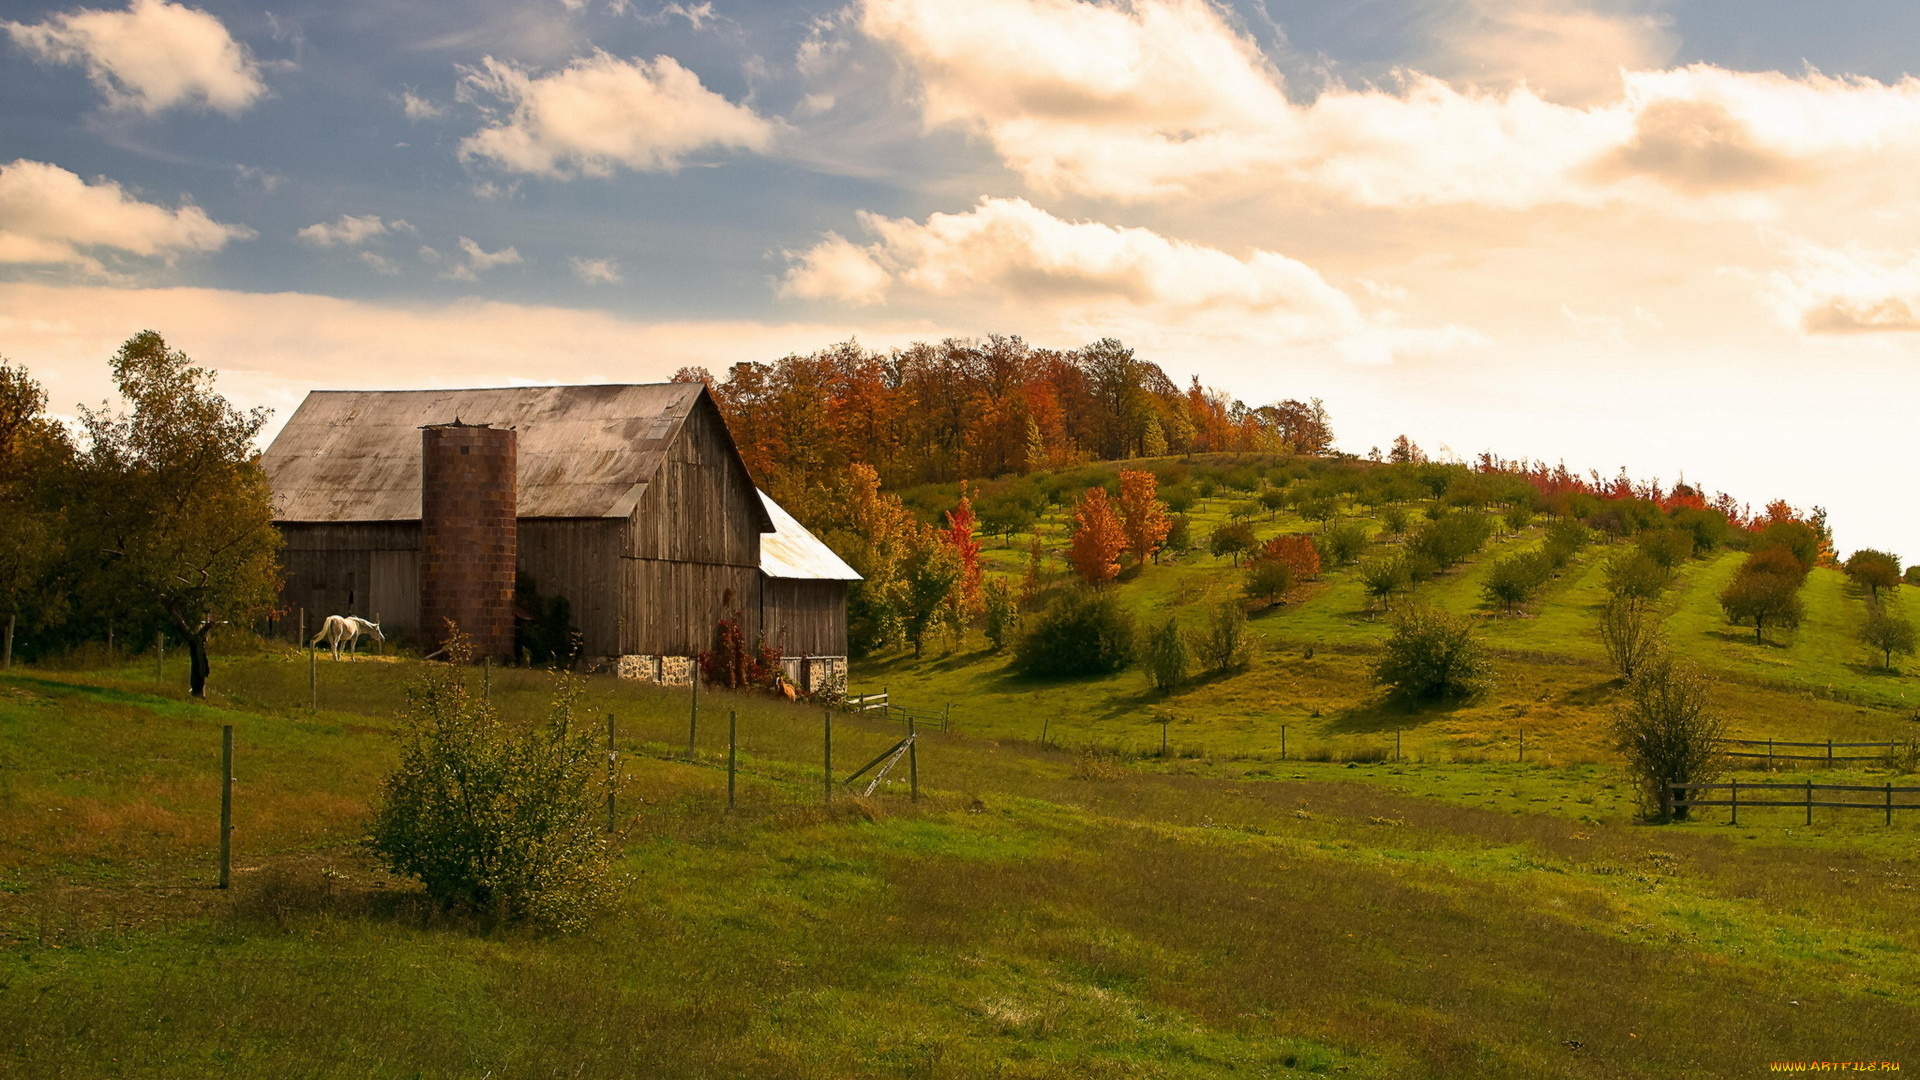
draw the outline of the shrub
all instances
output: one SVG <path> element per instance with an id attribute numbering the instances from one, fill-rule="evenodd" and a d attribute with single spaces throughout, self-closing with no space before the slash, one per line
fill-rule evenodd
<path id="1" fill-rule="evenodd" d="M 1121 670 L 1133 663 L 1135 651 L 1135 631 L 1132 617 L 1113 595 L 1078 588 L 1058 598 L 1034 621 L 1034 625 L 1019 638 L 1014 661 L 1019 670 L 1034 676 L 1051 677 L 1104 674 Z"/>
<path id="2" fill-rule="evenodd" d="M 1661 648 L 1659 628 L 1647 606 L 1633 599 L 1615 597 L 1608 600 L 1603 607 L 1600 618 L 1600 633 L 1611 664 L 1623 678 L 1630 679 L 1647 659 Z"/>
<path id="3" fill-rule="evenodd" d="M 1174 554 L 1183 554 L 1193 550 L 1193 543 L 1190 518 L 1183 513 L 1176 513 L 1170 519 L 1169 529 L 1163 546 L 1164 550 Z"/>
<path id="4" fill-rule="evenodd" d="M 448 649 L 455 662 L 429 665 L 409 690 L 398 730 L 400 764 L 383 782 L 368 845 L 390 872 L 422 881 L 429 897 L 446 908 L 486 913 L 558 929 L 578 929 L 605 897 L 605 875 L 611 853 L 600 830 L 608 783 L 604 750 L 592 725 L 575 724 L 574 711 L 584 691 L 584 681 L 568 674 L 555 674 L 556 693 L 545 722 L 518 731 L 505 724 L 489 702 L 468 693 L 462 669 L 468 654 L 464 636 Z"/>
<path id="5" fill-rule="evenodd" d="M 1550 570 L 1544 559 L 1534 554 L 1519 554 L 1498 560 L 1491 566 L 1482 586 L 1483 597 L 1489 602 L 1503 605 L 1507 612 L 1512 613 L 1516 606 L 1531 598 L 1549 577 Z"/>
<path id="6" fill-rule="evenodd" d="M 1193 637 L 1191 648 L 1203 669 L 1210 674 L 1220 674 L 1240 669 L 1247 661 L 1246 617 L 1238 600 L 1225 600 L 1216 606 L 1203 629 Z"/>
<path id="7" fill-rule="evenodd" d="M 1920 565 L 1915 565 L 1907 568 L 1903 576 L 1903 580 L 1906 584 L 1920 586 Z"/>
<path id="8" fill-rule="evenodd" d="M 1186 641 L 1175 620 L 1169 619 L 1165 624 L 1148 634 L 1143 652 L 1143 660 L 1150 685 L 1163 694 L 1170 694 L 1186 682 L 1189 674 L 1190 658 Z"/>
<path id="9" fill-rule="evenodd" d="M 1321 538 L 1320 551 L 1326 562 L 1340 567 L 1354 563 L 1365 550 L 1368 540 L 1367 532 L 1364 526 L 1356 521 L 1329 529 Z"/>
<path id="10" fill-rule="evenodd" d="M 1549 548 L 1558 547 L 1567 552 L 1570 557 L 1591 544 L 1592 536 L 1590 530 L 1578 521 L 1568 518 L 1563 518 L 1552 523 L 1547 529 L 1546 542 Z"/>
<path id="11" fill-rule="evenodd" d="M 1249 564 L 1244 584 L 1244 591 L 1249 598 L 1265 599 L 1269 607 L 1279 602 L 1280 598 L 1292 589 L 1295 582 L 1292 569 L 1285 563 L 1260 557 Z"/>
<path id="12" fill-rule="evenodd" d="M 1191 509 L 1196 501 L 1196 495 L 1192 487 L 1184 483 L 1176 483 L 1161 489 L 1161 498 L 1171 512 L 1177 515 L 1184 515 Z"/>
<path id="13" fill-rule="evenodd" d="M 1531 521 L 1534 515 L 1531 507 L 1522 503 L 1515 503 L 1507 508 L 1503 516 L 1509 531 L 1516 533 L 1525 528 Z"/>
<path id="14" fill-rule="evenodd" d="M 1912 655 L 1916 648 L 1915 633 L 1912 623 L 1901 614 L 1888 611 L 1883 605 L 1873 604 L 1860 631 L 1861 641 L 1883 655 L 1884 666 L 1891 671 L 1893 654 Z"/>
<path id="15" fill-rule="evenodd" d="M 1467 700 L 1491 688 L 1493 682 L 1490 661 L 1466 621 L 1430 607 L 1415 607 L 1395 617 L 1393 631 L 1385 645 L 1385 654 L 1375 667 L 1375 682 L 1386 690 L 1388 698 L 1412 705 L 1423 701 Z"/>
<path id="16" fill-rule="evenodd" d="M 986 636 L 993 652 L 1000 652 L 1018 636 L 1019 614 L 1018 602 L 1012 587 L 1004 577 L 994 576 L 988 579 L 983 589 L 983 598 Z"/>
<path id="17" fill-rule="evenodd" d="M 1662 652 L 1648 658 L 1629 682 L 1626 697 L 1617 708 L 1614 723 L 1615 743 L 1625 756 L 1630 771 L 1642 786 L 1643 797 L 1651 816 L 1662 821 L 1687 818 L 1688 807 L 1674 807 L 1671 783 L 1710 783 L 1725 770 L 1725 760 L 1720 741 L 1726 734 L 1725 722 L 1708 711 L 1708 687 L 1695 668 Z"/>
<path id="18" fill-rule="evenodd" d="M 1390 505 L 1382 511 L 1381 518 L 1385 532 L 1396 535 L 1404 534 L 1409 526 L 1410 520 L 1408 511 L 1404 506 L 1396 505 Z"/>

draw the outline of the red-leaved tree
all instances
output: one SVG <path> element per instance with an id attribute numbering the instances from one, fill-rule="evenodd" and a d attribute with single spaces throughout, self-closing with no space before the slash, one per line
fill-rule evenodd
<path id="1" fill-rule="evenodd" d="M 1165 506 L 1157 497 L 1157 479 L 1154 474 L 1144 471 L 1123 470 L 1120 474 L 1121 489 L 1120 506 L 1126 539 L 1126 549 L 1139 564 L 1155 557 L 1172 525 Z"/>
<path id="2" fill-rule="evenodd" d="M 1126 549 L 1127 539 L 1123 525 L 1104 488 L 1094 487 L 1084 492 L 1075 510 L 1073 533 L 1069 550 L 1069 559 L 1083 580 L 1098 587 L 1116 577 L 1119 571 L 1118 557 Z"/>

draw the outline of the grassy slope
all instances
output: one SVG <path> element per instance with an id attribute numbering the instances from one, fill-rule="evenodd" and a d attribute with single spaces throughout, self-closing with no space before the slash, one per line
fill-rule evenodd
<path id="1" fill-rule="evenodd" d="M 596 682 L 592 707 L 618 715 L 630 771 L 619 905 L 583 936 L 558 940 L 441 921 L 359 859 L 350 837 L 390 753 L 379 710 L 397 698 L 402 665 L 365 663 L 322 669 L 331 701 L 357 706 L 306 720 L 289 708 L 305 665 L 266 654 L 221 669 L 233 697 L 210 708 L 139 693 L 133 671 L 0 680 L 0 744 L 9 756 L 0 793 L 0 1059 L 27 1075 L 1114 1076 L 1288 1075 L 1553 1077 L 1751 1074 L 1773 1057 L 1899 1057 L 1920 1015 L 1920 932 L 1909 840 L 1895 856 L 1826 823 L 1782 844 L 1774 827 L 1644 829 L 1618 809 L 1533 802 L 1582 772 L 1600 789 L 1606 771 L 1493 765 L 1253 768 L 1190 760 L 1134 771 L 991 739 L 930 736 L 921 763 L 929 797 L 915 807 L 898 791 L 818 809 L 816 713 L 762 700 L 707 698 L 699 762 L 683 764 L 684 696 Z M 208 889 L 218 723 L 235 723 L 240 747 L 239 887 L 230 901 Z M 723 815 L 718 735 L 724 708 L 739 708 L 745 753 L 740 812 Z M 867 757 L 897 732 L 844 719 L 835 728 L 840 762 Z M 494 694 L 512 714 L 532 715 L 545 695 L 524 672 L 495 673 Z M 1411 795 L 1425 773 L 1469 786 L 1442 800 Z"/>

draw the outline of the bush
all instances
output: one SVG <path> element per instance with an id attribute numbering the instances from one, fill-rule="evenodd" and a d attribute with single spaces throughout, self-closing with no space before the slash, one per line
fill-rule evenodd
<path id="1" fill-rule="evenodd" d="M 399 726 L 400 764 L 384 781 L 367 842 L 378 858 L 393 873 L 421 880 L 429 897 L 446 908 L 493 915 L 557 929 L 578 929 L 603 900 L 610 852 L 601 830 L 608 782 L 604 749 L 593 726 L 575 723 L 574 711 L 585 685 L 572 675 L 555 674 L 556 695 L 545 722 L 516 731 L 505 724 L 489 702 L 468 694 L 463 670 L 467 647 L 462 636 L 448 649 L 455 662 L 430 665 L 410 688 Z"/>
<path id="2" fill-rule="evenodd" d="M 1629 683 L 1626 697 L 1617 709 L 1614 724 L 1615 743 L 1625 756 L 1630 771 L 1640 783 L 1650 815 L 1661 821 L 1686 819 L 1688 808 L 1673 806 L 1671 783 L 1712 783 L 1724 770 L 1726 761 L 1719 741 L 1727 734 L 1724 721 L 1707 711 L 1708 687 L 1695 668 L 1662 652 L 1647 659 Z"/>
<path id="3" fill-rule="evenodd" d="M 1591 531 L 1578 521 L 1568 518 L 1563 518 L 1552 523 L 1547 529 L 1546 542 L 1549 548 L 1557 547 L 1567 552 L 1569 558 L 1589 545 L 1592 540 Z"/>
<path id="4" fill-rule="evenodd" d="M 1693 557 L 1695 545 L 1694 534 L 1690 531 L 1676 528 L 1653 529 L 1640 534 L 1636 542 L 1636 547 L 1663 570 L 1670 572 Z"/>
<path id="5" fill-rule="evenodd" d="M 1365 527 L 1356 521 L 1329 529 L 1322 537 L 1319 547 L 1323 560 L 1335 566 L 1346 566 L 1356 562 L 1366 548 L 1368 537 Z"/>
<path id="6" fill-rule="evenodd" d="M 1264 599 L 1269 607 L 1279 602 L 1280 598 L 1292 589 L 1295 583 L 1293 570 L 1286 563 L 1260 557 L 1249 564 L 1244 584 L 1244 591 L 1249 598 Z"/>
<path id="7" fill-rule="evenodd" d="M 1190 518 L 1183 513 L 1176 513 L 1170 519 L 1168 532 L 1163 544 L 1163 550 L 1173 554 L 1183 554 L 1193 550 L 1193 543 Z"/>
<path id="8" fill-rule="evenodd" d="M 1530 506 L 1522 503 L 1515 503 L 1507 508 L 1503 516 L 1505 522 L 1510 532 L 1518 532 L 1526 527 L 1532 521 L 1534 514 Z"/>
<path id="9" fill-rule="evenodd" d="M 1188 680 L 1190 660 L 1187 644 L 1175 620 L 1169 619 L 1165 624 L 1148 635 L 1143 652 L 1143 659 L 1148 679 L 1153 688 L 1164 694 L 1171 694 Z"/>
<path id="10" fill-rule="evenodd" d="M 1191 509 L 1196 501 L 1196 495 L 1193 489 L 1185 483 L 1178 483 L 1162 487 L 1159 496 L 1173 514 L 1184 515 Z"/>
<path id="11" fill-rule="evenodd" d="M 1861 641 L 1883 655 L 1884 666 L 1891 671 L 1893 654 L 1912 655 L 1916 647 L 1914 628 L 1910 621 L 1897 612 L 1889 612 L 1883 605 L 1873 604 L 1860 631 Z"/>
<path id="12" fill-rule="evenodd" d="M 1623 678 L 1630 680 L 1644 662 L 1662 648 L 1658 625 L 1647 606 L 1636 600 L 1616 597 L 1605 602 L 1600 619 L 1600 633 L 1611 664 Z"/>
<path id="13" fill-rule="evenodd" d="M 1396 535 L 1404 534 L 1409 527 L 1410 519 L 1408 511 L 1404 506 L 1396 505 L 1389 505 L 1382 511 L 1381 518 L 1385 532 Z"/>
<path id="14" fill-rule="evenodd" d="M 1033 626 L 1020 637 L 1016 650 L 1015 667 L 1031 676 L 1052 677 L 1104 674 L 1121 670 L 1133 663 L 1136 645 L 1133 618 L 1112 594 L 1077 588 L 1058 598 L 1035 621 Z"/>
<path id="15" fill-rule="evenodd" d="M 1203 630 L 1193 637 L 1191 649 L 1203 668 L 1208 674 L 1222 674 L 1241 668 L 1247 662 L 1246 616 L 1238 600 L 1226 600 L 1217 605 Z"/>
<path id="16" fill-rule="evenodd" d="M 1416 607 L 1395 617 L 1393 633 L 1385 644 L 1385 654 L 1375 667 L 1375 682 L 1386 690 L 1388 697 L 1411 706 L 1420 702 L 1468 700 L 1491 688 L 1493 682 L 1490 662 L 1467 622 L 1434 608 Z"/>

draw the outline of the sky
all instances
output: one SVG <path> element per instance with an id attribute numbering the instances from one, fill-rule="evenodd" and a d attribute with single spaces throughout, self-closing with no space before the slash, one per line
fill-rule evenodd
<path id="1" fill-rule="evenodd" d="M 219 373 L 226 394 L 287 416 L 308 389 L 661 380 L 686 363 L 723 370 L 856 338 L 872 348 L 1001 332 L 1060 349 L 1115 335 L 1183 381 L 1189 374 L 1252 404 L 1323 397 L 1343 449 L 1362 454 L 1404 432 L 1432 453 L 1530 458 L 1828 510 L 1840 550 L 1879 546 L 1920 562 L 1920 512 L 1909 455 L 1920 376 L 1920 5 L 1896 0 L 880 0 L 438 0 L 295 0 L 271 6 L 143 0 L 92 7 L 11 0 L 0 9 L 0 354 L 39 377 L 63 416 L 109 396 L 105 361 L 123 340 L 148 327 Z"/>

